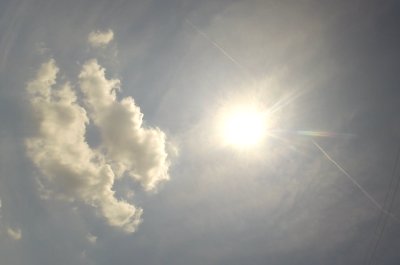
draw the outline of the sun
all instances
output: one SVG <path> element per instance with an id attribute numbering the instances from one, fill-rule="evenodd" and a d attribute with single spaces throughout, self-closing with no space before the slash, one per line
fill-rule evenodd
<path id="1" fill-rule="evenodd" d="M 266 134 L 267 122 L 265 113 L 253 107 L 241 107 L 230 111 L 225 114 L 222 123 L 222 129 L 221 131 L 224 142 L 229 145 L 234 147 L 243 148 L 247 148 L 252 147 L 260 143 L 263 139 Z"/>

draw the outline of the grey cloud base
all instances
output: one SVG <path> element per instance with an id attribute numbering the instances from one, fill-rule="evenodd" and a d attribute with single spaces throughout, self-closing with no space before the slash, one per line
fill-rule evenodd
<path id="1" fill-rule="evenodd" d="M 158 129 L 146 129 L 142 127 L 142 114 L 131 98 L 126 98 L 120 102 L 116 101 L 115 88 L 119 80 L 106 80 L 104 73 L 104 69 L 99 66 L 95 60 L 88 61 L 84 66 L 80 75 L 80 84 L 89 110 L 89 114 L 95 125 L 99 127 L 104 141 L 98 150 L 91 148 L 85 139 L 86 127 L 90 121 L 87 111 L 77 101 L 77 96 L 70 84 L 66 83 L 56 88 L 58 68 L 53 59 L 41 66 L 35 79 L 28 83 L 27 87 L 37 127 L 36 132 L 30 137 L 26 139 L 26 146 L 28 155 L 43 175 L 40 180 L 47 192 L 56 197 L 68 200 L 79 200 L 98 209 L 109 225 L 122 228 L 125 232 L 134 232 L 141 220 L 142 210 L 124 200 L 117 200 L 113 187 L 116 177 L 122 177 L 124 172 L 128 172 L 148 190 L 155 188 L 160 181 L 169 179 L 168 170 L 169 164 L 165 147 L 165 135 Z"/>

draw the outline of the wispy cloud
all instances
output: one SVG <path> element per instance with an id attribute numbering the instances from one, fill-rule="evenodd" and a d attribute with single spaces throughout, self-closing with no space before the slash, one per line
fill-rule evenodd
<path id="1" fill-rule="evenodd" d="M 88 233 L 86 237 L 87 239 L 90 243 L 95 244 L 97 241 L 97 237 L 93 235 L 90 233 L 89 234 Z"/>
<path id="2" fill-rule="evenodd" d="M 16 229 L 8 228 L 7 229 L 7 233 L 9 236 L 11 238 L 15 240 L 20 240 L 22 237 L 22 233 L 21 229 L 17 228 Z"/>
<path id="3" fill-rule="evenodd" d="M 89 33 L 88 40 L 89 44 L 94 47 L 103 47 L 110 43 L 113 39 L 114 35 L 113 31 L 110 29 L 106 30 L 108 31 L 93 31 Z"/>

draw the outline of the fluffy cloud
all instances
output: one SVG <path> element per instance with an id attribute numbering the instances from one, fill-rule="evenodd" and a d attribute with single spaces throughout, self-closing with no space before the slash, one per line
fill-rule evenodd
<path id="1" fill-rule="evenodd" d="M 76 95 L 68 83 L 54 89 L 57 74 L 59 70 L 53 59 L 41 66 L 35 79 L 27 84 L 27 90 L 29 94 L 35 121 L 37 125 L 36 131 L 30 138 L 26 139 L 26 144 L 28 155 L 43 175 L 42 184 L 56 195 L 69 200 L 77 199 L 97 208 L 111 226 L 120 227 L 129 232 L 133 232 L 139 223 L 142 210 L 125 201 L 117 199 L 114 195 L 113 187 L 115 175 L 110 165 L 106 163 L 106 159 L 99 151 L 91 149 L 85 139 L 86 127 L 89 121 L 86 111 L 78 104 Z"/>
<path id="2" fill-rule="evenodd" d="M 103 147 L 111 164 L 114 171 L 120 177 L 126 172 L 137 181 L 147 190 L 154 189 L 160 181 L 169 179 L 168 170 L 169 166 L 169 162 L 167 158 L 165 134 L 160 129 L 156 128 L 143 127 L 143 115 L 131 96 L 118 100 L 116 96 L 116 91 L 119 87 L 119 80 L 105 78 L 105 69 L 100 66 L 96 60 L 90 60 L 85 63 L 79 76 L 80 86 L 84 95 L 90 116 L 93 120 L 94 124 L 99 128 L 102 137 Z"/>
<path id="3" fill-rule="evenodd" d="M 93 31 L 89 33 L 88 40 L 89 44 L 94 47 L 101 47 L 105 46 L 113 40 L 114 35 L 112 30 L 110 29 L 106 31 Z"/>

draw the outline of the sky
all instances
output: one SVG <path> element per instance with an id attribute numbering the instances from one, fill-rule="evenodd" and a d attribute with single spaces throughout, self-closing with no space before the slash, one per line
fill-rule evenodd
<path id="1" fill-rule="evenodd" d="M 400 63 L 400 1 L 233 0 L 82 1 L 0 0 L 0 265 L 136 264 L 213 265 L 398 264 L 400 260 L 400 197 L 397 193 L 400 181 L 400 169 L 396 167 L 400 148 L 400 91 L 398 87 Z M 241 106 L 252 106 L 265 116 L 265 132 L 262 138 L 245 147 L 226 142 L 227 135 L 221 132 L 228 115 Z"/>

